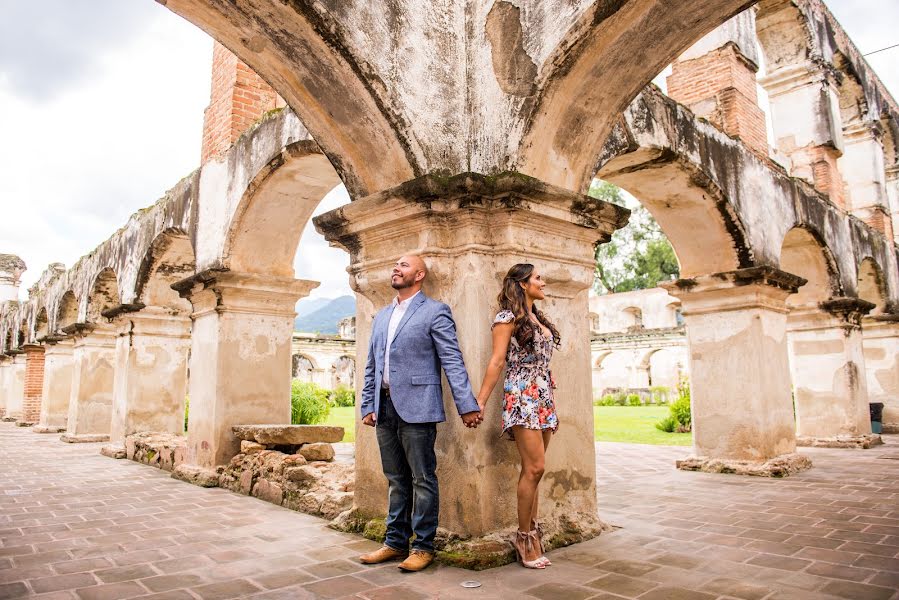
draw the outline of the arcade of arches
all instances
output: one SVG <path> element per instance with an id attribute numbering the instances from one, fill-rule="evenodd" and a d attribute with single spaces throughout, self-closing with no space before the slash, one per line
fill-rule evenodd
<path id="1" fill-rule="evenodd" d="M 390 15 L 395 3 L 239 1 L 166 0 L 165 6 L 207 31 L 241 60 L 218 60 L 216 68 L 254 70 L 260 77 L 221 77 L 207 112 L 208 150 L 205 163 L 69 269 L 51 264 L 21 303 L 13 290 L 25 265 L 16 257 L 0 256 L 0 410 L 37 431 L 64 431 L 69 440 L 109 438 L 114 444 L 139 431 L 181 432 L 184 397 L 191 397 L 185 466 L 210 472 L 240 450 L 232 425 L 288 422 L 294 305 L 318 284 L 294 278 L 293 263 L 303 228 L 323 196 L 342 181 L 354 201 L 313 220 L 319 233 L 350 254 L 349 279 L 357 298 L 357 389 L 374 311 L 392 298 L 386 272 L 400 251 L 418 250 L 431 264 L 425 292 L 451 305 L 470 376 L 479 382 L 488 357 L 497 283 L 510 264 L 525 260 L 538 264 L 551 289 L 546 308 L 559 325 L 564 343 L 554 362 L 562 430 L 548 456 L 541 505 L 549 530 L 564 526 L 590 536 L 601 527 L 596 498 L 588 292 L 592 284 L 594 248 L 627 222 L 627 210 L 583 195 L 597 176 L 638 196 L 662 227 L 677 252 L 682 278 L 664 286 L 681 303 L 692 389 L 695 453 L 707 461 L 765 464 L 769 460 L 792 461 L 798 438 L 871 440 L 868 401 L 884 402 L 887 422 L 899 422 L 899 259 L 892 224 L 899 208 L 899 108 L 820 0 L 742 0 L 598 2 L 458 0 L 446 3 L 447 18 L 432 19 L 425 3 L 401 3 L 407 18 Z M 513 446 L 451 418 L 440 429 L 441 524 L 451 531 L 478 537 L 513 524 L 507 507 L 518 471 Z M 362 515 L 384 514 L 386 497 L 374 432 L 357 430 L 355 511 Z M 756 83 L 768 92 L 774 147 L 767 145 Z M 648 82 L 673 61 L 667 96 Z M 498 420 L 498 401 L 488 407 L 487 424 Z M 248 109 L 256 122 L 240 135 Z"/>

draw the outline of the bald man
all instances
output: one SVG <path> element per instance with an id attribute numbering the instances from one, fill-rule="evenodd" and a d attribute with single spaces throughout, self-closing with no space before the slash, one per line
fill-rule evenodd
<path id="1" fill-rule="evenodd" d="M 372 564 L 403 558 L 398 568 L 407 571 L 418 571 L 428 566 L 434 558 L 434 539 L 438 524 L 439 501 L 435 451 L 436 423 L 445 421 L 440 368 L 445 372 L 458 413 L 467 427 L 476 427 L 482 421 L 479 407 L 473 394 L 456 335 L 455 324 L 448 306 L 424 295 L 420 288 L 427 275 L 427 268 L 421 256 L 410 255 L 399 258 L 391 271 L 391 284 L 398 296 L 376 315 L 372 327 L 361 400 L 362 424 L 375 427 L 384 473 L 388 481 L 388 510 L 385 545 L 378 550 L 360 557 L 361 563 Z"/>

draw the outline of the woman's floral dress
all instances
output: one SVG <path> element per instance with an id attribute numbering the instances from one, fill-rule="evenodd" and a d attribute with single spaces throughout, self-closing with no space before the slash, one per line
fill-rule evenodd
<path id="1" fill-rule="evenodd" d="M 559 424 L 553 401 L 553 390 L 555 386 L 549 367 L 554 347 L 553 337 L 545 335 L 542 326 L 535 328 L 532 348 L 521 348 L 514 336 L 510 341 L 506 357 L 507 367 L 504 382 L 502 421 L 502 434 L 507 434 L 510 439 L 514 439 L 513 426 L 522 426 L 527 429 L 556 431 Z M 496 315 L 493 323 L 511 323 L 514 319 L 513 311 L 503 310 Z"/>

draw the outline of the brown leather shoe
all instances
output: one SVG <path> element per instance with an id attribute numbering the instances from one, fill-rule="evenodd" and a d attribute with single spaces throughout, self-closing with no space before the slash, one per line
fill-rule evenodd
<path id="1" fill-rule="evenodd" d="M 427 567 L 434 559 L 434 555 L 435 554 L 419 550 L 412 550 L 409 556 L 403 562 L 398 565 L 398 568 L 404 571 L 411 572 L 415 572 L 420 571 Z"/>
<path id="2" fill-rule="evenodd" d="M 407 557 L 408 553 L 385 545 L 373 552 L 360 556 L 359 559 L 363 564 L 376 564 L 393 560 Z"/>

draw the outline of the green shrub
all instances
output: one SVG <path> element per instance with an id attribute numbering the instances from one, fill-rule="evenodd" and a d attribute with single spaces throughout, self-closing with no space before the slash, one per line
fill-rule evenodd
<path id="1" fill-rule="evenodd" d="M 339 385 L 331 393 L 330 399 L 333 406 L 338 407 L 351 407 L 355 405 L 355 390 L 349 386 Z"/>
<path id="2" fill-rule="evenodd" d="M 666 386 L 652 386 L 650 389 L 652 402 L 660 405 L 667 404 L 669 400 L 670 388 Z"/>
<path id="3" fill-rule="evenodd" d="M 617 405 L 616 397 L 612 394 L 605 394 L 599 399 L 594 401 L 594 405 L 599 406 L 612 406 Z"/>
<path id="4" fill-rule="evenodd" d="M 623 392 L 619 392 L 614 395 L 616 405 L 625 406 L 627 402 L 627 394 Z"/>
<path id="5" fill-rule="evenodd" d="M 291 381 L 291 424 L 317 424 L 326 420 L 329 414 L 331 406 L 329 396 L 329 391 L 313 383 L 295 380 Z"/>
<path id="6" fill-rule="evenodd" d="M 688 393 L 686 396 L 679 396 L 678 399 L 671 403 L 669 407 L 672 416 L 685 430 L 689 431 L 691 427 L 691 414 L 690 397 Z"/>
<path id="7" fill-rule="evenodd" d="M 186 396 L 185 400 L 184 413 L 184 427 L 183 431 L 186 432 L 188 431 L 188 424 L 189 406 L 190 402 L 188 397 Z"/>
<path id="8" fill-rule="evenodd" d="M 626 396 L 627 406 L 642 406 L 643 404 L 639 395 L 637 394 L 630 394 Z"/>
<path id="9" fill-rule="evenodd" d="M 664 432 L 671 433 L 677 429 L 678 425 L 677 421 L 674 417 L 670 415 L 654 425 L 656 428 Z"/>

